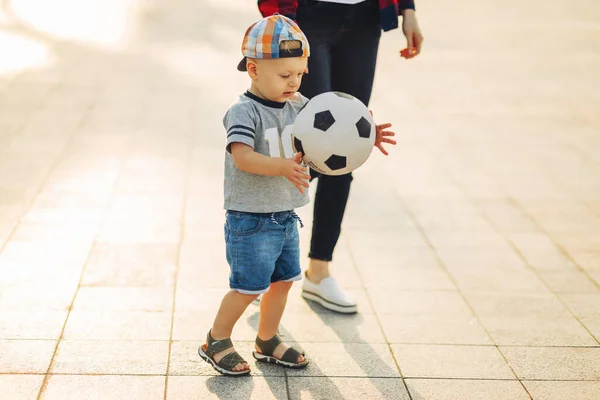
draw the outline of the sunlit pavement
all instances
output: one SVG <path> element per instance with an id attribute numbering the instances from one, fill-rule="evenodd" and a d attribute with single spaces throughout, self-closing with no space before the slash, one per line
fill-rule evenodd
<path id="1" fill-rule="evenodd" d="M 359 315 L 339 316 L 302 301 L 296 284 L 280 332 L 303 347 L 313 361 L 307 371 L 293 372 L 251 363 L 253 376 L 236 380 L 219 376 L 196 355 L 227 286 L 228 268 L 224 257 L 222 195 L 223 130 L 220 119 L 229 105 L 247 86 L 247 77 L 235 70 L 242 33 L 258 16 L 254 1 L 235 0 L 61 1 L 3 0 L 0 13 L 0 399 L 355 399 L 518 399 L 598 400 L 600 391 L 600 2 L 416 1 L 425 40 L 423 55 L 407 63 L 397 55 L 404 45 L 400 31 L 384 34 L 371 109 L 379 122 L 392 121 L 400 142 L 387 158 L 376 153 L 355 175 L 350 203 L 332 273 L 359 300 Z M 233 332 L 238 350 L 250 361 L 259 308 L 252 304 Z M 308 226 L 302 230 L 303 255 L 307 253 L 312 207 L 297 210 Z"/>

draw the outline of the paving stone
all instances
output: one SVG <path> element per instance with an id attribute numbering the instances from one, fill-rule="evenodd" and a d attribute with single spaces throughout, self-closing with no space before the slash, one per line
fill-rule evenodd
<path id="1" fill-rule="evenodd" d="M 592 400 L 596 399 L 600 390 L 600 382 L 572 381 L 528 381 L 526 380 L 522 383 L 534 399 L 538 399 L 558 400 L 562 399 L 583 400 Z"/>
<path id="2" fill-rule="evenodd" d="M 574 312 L 575 316 L 582 318 L 587 318 L 600 320 L 600 293 L 590 293 L 588 294 L 564 294 L 560 296 L 565 302 L 568 307 Z"/>
<path id="3" fill-rule="evenodd" d="M 572 316 L 568 310 L 555 295 L 547 294 L 537 294 L 533 293 L 529 294 L 518 293 L 510 294 L 495 294 L 473 293 L 466 293 L 465 297 L 474 310 L 477 315 L 481 317 L 505 317 L 509 318 L 546 317 L 567 317 Z"/>
<path id="4" fill-rule="evenodd" d="M 82 374 L 105 375 L 124 375 L 128 374 L 139 375 L 161 375 L 166 373 L 168 354 L 168 341 L 112 341 L 104 340 L 100 341 L 84 340 L 62 340 L 55 357 L 51 370 L 52 374 Z"/>
<path id="5" fill-rule="evenodd" d="M 478 380 L 456 379 L 407 379 L 406 382 L 413 400 L 423 400 L 435 398 L 441 400 L 459 400 L 463 399 L 484 400 L 492 398 L 499 400 L 525 400 L 530 398 L 519 382 L 515 380 Z"/>
<path id="6" fill-rule="evenodd" d="M 577 264 L 581 266 L 584 270 L 589 271 L 600 271 L 600 252 L 597 248 L 596 251 L 570 251 L 569 254 L 574 260 Z"/>
<path id="7" fill-rule="evenodd" d="M 241 398 L 259 400 L 278 400 L 287 398 L 285 378 L 281 377 L 240 377 L 237 379 L 232 379 L 228 377 L 216 376 L 178 376 L 169 378 L 167 395 L 167 399 L 179 399 L 184 398 L 192 400 L 193 399 L 228 399 L 232 400 Z"/>
<path id="8" fill-rule="evenodd" d="M 61 334 L 67 315 L 67 311 L 47 310 L 40 311 L 30 310 L 11 310 L 13 311 L 4 310 L 0 315 L 0 339 L 52 339 L 57 340 Z"/>
<path id="9" fill-rule="evenodd" d="M 534 315 L 530 315 L 526 317 L 492 317 L 484 316 L 480 318 L 483 325 L 490 334 L 496 345 L 517 346 L 592 346 L 597 345 L 596 341 L 585 328 L 580 321 L 573 317 L 538 316 Z"/>
<path id="10" fill-rule="evenodd" d="M 434 269 L 439 268 L 440 264 L 432 250 L 426 247 L 413 247 L 393 248 L 387 247 L 387 249 L 374 252 L 367 249 L 359 252 L 352 250 L 352 258 L 355 260 L 358 270 L 364 275 L 372 272 L 375 267 L 383 269 L 410 267 L 428 269 Z"/>
<path id="11" fill-rule="evenodd" d="M 0 387 L 2 387 L 3 393 L 8 398 L 22 400 L 32 400 L 37 399 L 42 383 L 44 379 L 44 375 L 12 375 L 4 374 L 0 376 Z"/>
<path id="12" fill-rule="evenodd" d="M 291 370 L 287 372 L 287 376 L 317 376 L 340 377 L 399 377 L 400 375 L 388 346 L 384 344 L 350 343 L 300 343 L 300 347 L 305 351 L 311 362 L 305 370 Z"/>
<path id="13" fill-rule="evenodd" d="M 367 290 L 372 301 L 376 312 L 383 314 L 410 314 L 465 315 L 470 316 L 472 313 L 459 293 L 455 291 L 399 291 L 395 289 L 384 289 L 374 288 Z M 394 302 L 389 300 L 394 298 Z"/>
<path id="14" fill-rule="evenodd" d="M 393 288 L 403 290 L 455 290 L 456 286 L 448 276 L 448 275 L 442 268 L 438 267 L 429 268 L 420 266 L 408 267 L 388 267 L 380 265 L 377 268 L 377 273 L 368 273 L 366 269 L 361 273 L 365 288 Z"/>
<path id="15" fill-rule="evenodd" d="M 600 292 L 600 288 L 596 282 L 590 274 L 587 275 L 580 271 L 576 270 L 569 270 L 567 271 L 539 271 L 538 273 L 542 280 L 547 284 L 551 291 L 558 293 L 596 293 Z"/>
<path id="16" fill-rule="evenodd" d="M 401 367 L 403 376 L 409 378 L 448 378 L 481 379 L 514 379 L 515 377 L 495 346 L 424 345 L 395 345 L 391 346 L 396 359 Z"/>
<path id="17" fill-rule="evenodd" d="M 74 399 L 88 400 L 123 399 L 121 398 L 151 400 L 164 398 L 165 384 L 165 378 L 161 376 L 124 376 L 98 375 L 94 376 L 76 375 L 51 375 L 41 398 L 45 400 L 61 400 Z"/>
<path id="18" fill-rule="evenodd" d="M 457 344 L 484 345 L 492 343 L 486 332 L 476 318 L 472 316 L 460 314 L 447 316 L 435 314 L 413 315 L 402 315 L 380 314 L 379 318 L 388 342 L 393 343 L 412 344 Z"/>
<path id="19" fill-rule="evenodd" d="M 81 311 L 76 309 L 71 311 L 64 333 L 64 339 L 73 340 L 169 340 L 171 328 L 171 312 L 161 311 Z"/>
<path id="20" fill-rule="evenodd" d="M 95 246 L 92 250 L 81 282 L 86 285 L 103 286 L 113 285 L 118 286 L 170 286 L 174 284 L 177 259 L 177 247 L 173 245 L 148 244 L 136 245 L 102 243 Z"/>
<path id="21" fill-rule="evenodd" d="M 333 313 L 318 313 L 308 312 L 306 313 L 285 313 L 282 319 L 281 327 L 280 331 L 289 333 L 296 340 L 302 342 L 339 342 L 350 343 L 354 342 L 363 343 L 384 343 L 385 339 L 378 325 L 376 316 L 372 314 L 360 314 L 348 315 Z"/>
<path id="22" fill-rule="evenodd" d="M 25 374 L 46 374 L 56 345 L 56 340 L 0 340 L 0 351 L 3 355 L 0 361 L 0 373 Z"/>
<path id="23" fill-rule="evenodd" d="M 74 304 L 74 310 L 117 311 L 133 311 L 137 310 L 146 311 L 170 311 L 172 308 L 173 294 L 171 288 L 155 287 L 142 287 L 88 286 L 83 286 L 78 292 Z"/>
<path id="24" fill-rule="evenodd" d="M 520 380 L 600 380 L 600 366 L 597 362 L 600 348 L 596 347 L 501 347 L 500 349 L 515 372 Z"/>
<path id="25" fill-rule="evenodd" d="M 351 398 L 359 398 L 365 396 L 373 396 L 378 399 L 393 400 L 406 400 L 410 398 L 402 381 L 398 379 L 382 378 L 369 378 L 325 377 L 288 377 L 290 400 L 311 400 L 324 399 L 341 400 Z"/>
<path id="26" fill-rule="evenodd" d="M 538 293 L 547 293 L 548 289 L 536 274 L 532 271 L 528 269 L 520 267 L 516 268 L 489 268 L 484 264 L 477 267 L 467 268 L 452 268 L 448 270 L 450 274 L 456 282 L 459 289 L 466 292 L 478 292 L 495 293 L 515 292 Z"/>
<path id="27" fill-rule="evenodd" d="M 526 263 L 513 249 L 507 250 L 501 250 L 490 248 L 473 248 L 469 247 L 458 251 L 451 249 L 438 249 L 437 253 L 445 266 L 450 270 L 454 270 L 478 268 L 485 266 L 489 269 L 495 269 L 499 268 L 506 269 L 516 269 L 526 267 Z"/>
<path id="28" fill-rule="evenodd" d="M 76 289 L 77 281 L 67 279 L 59 280 L 55 279 L 43 282 L 40 281 L 32 283 L 9 284 L 0 286 L 0 308 L 25 312 L 32 310 L 36 313 L 42 310 L 65 311 L 71 306 Z"/>

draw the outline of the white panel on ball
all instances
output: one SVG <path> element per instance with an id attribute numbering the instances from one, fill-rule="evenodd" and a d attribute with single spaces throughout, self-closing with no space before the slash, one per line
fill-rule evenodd
<path id="1" fill-rule="evenodd" d="M 374 121 L 367 107 L 358 99 L 350 95 L 339 92 L 326 92 L 312 98 L 298 114 L 294 124 L 293 137 L 294 152 L 303 152 L 303 161 L 315 171 L 328 175 L 340 175 L 348 173 L 361 166 L 369 157 L 373 148 L 376 134 Z"/>

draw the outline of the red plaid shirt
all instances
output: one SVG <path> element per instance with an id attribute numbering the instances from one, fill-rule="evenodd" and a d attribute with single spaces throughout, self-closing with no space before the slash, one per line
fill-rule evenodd
<path id="1" fill-rule="evenodd" d="M 404 9 L 415 9 L 414 0 L 379 0 L 380 14 L 380 23 L 383 30 L 387 31 L 398 28 L 398 16 Z M 261 13 L 264 17 L 277 13 L 281 14 L 295 20 L 298 4 L 298 0 L 258 0 L 258 6 Z"/>

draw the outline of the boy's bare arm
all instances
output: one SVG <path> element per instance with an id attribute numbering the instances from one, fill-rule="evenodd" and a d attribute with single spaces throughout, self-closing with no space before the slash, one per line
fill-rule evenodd
<path id="1" fill-rule="evenodd" d="M 256 152 L 249 146 L 245 144 L 236 142 L 231 144 L 231 152 L 236 166 L 242 171 L 259 175 L 270 176 L 283 176 L 295 185 L 300 192 L 304 194 L 303 187 L 309 187 L 308 182 L 310 175 L 306 174 L 306 168 L 300 164 L 302 153 L 297 153 L 295 157 L 289 159 L 266 156 Z"/>

